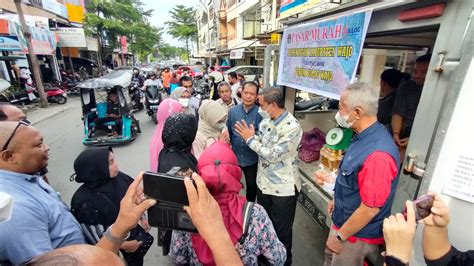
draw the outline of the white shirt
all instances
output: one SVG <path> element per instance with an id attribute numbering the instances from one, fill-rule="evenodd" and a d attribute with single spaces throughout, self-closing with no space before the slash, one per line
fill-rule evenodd
<path id="1" fill-rule="evenodd" d="M 144 83 L 144 84 L 145 89 L 147 86 L 156 86 L 160 88 L 161 87 L 163 87 L 162 82 L 158 79 L 153 80 L 151 79 L 147 79 Z"/>
<path id="2" fill-rule="evenodd" d="M 237 94 L 238 90 L 241 86 L 239 82 L 237 82 L 231 86 L 232 94 L 232 98 L 237 100 L 238 103 L 241 103 L 241 99 L 239 98 Z"/>

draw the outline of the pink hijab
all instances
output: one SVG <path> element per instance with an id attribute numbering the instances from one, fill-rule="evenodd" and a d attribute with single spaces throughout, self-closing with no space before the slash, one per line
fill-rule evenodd
<path id="1" fill-rule="evenodd" d="M 163 100 L 159 106 L 157 113 L 157 121 L 158 123 L 153 134 L 152 139 L 150 146 L 150 171 L 156 172 L 158 168 L 158 160 L 159 154 L 163 148 L 162 135 L 164 124 L 167 118 L 172 115 L 178 113 L 182 110 L 182 105 L 177 101 L 170 98 Z"/>
<path id="2" fill-rule="evenodd" d="M 217 201 L 221 210 L 223 220 L 228 233 L 234 245 L 242 235 L 243 219 L 243 209 L 247 199 L 239 194 L 242 187 L 240 181 L 242 173 L 238 163 L 237 158 L 230 146 L 223 142 L 217 141 L 204 151 L 198 161 L 198 170 L 210 193 Z M 192 245 L 200 262 L 204 265 L 215 265 L 214 257 L 209 247 L 199 234 L 192 234 Z"/>

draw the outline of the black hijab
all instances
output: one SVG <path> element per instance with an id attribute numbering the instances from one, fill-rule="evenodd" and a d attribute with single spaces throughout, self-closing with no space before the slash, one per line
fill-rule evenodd
<path id="1" fill-rule="evenodd" d="M 193 154 L 191 153 L 192 145 L 196 136 L 197 130 L 197 120 L 195 116 L 187 114 L 178 113 L 167 118 L 164 125 L 162 136 L 162 140 L 164 146 L 159 156 L 159 165 L 158 172 L 165 173 L 172 169 L 173 167 L 188 168 L 195 172 L 197 171 L 197 161 Z"/>
<path id="2" fill-rule="evenodd" d="M 76 192 L 73 197 L 71 204 L 72 211 L 76 218 L 80 223 L 109 225 L 113 223 L 117 217 L 120 206 L 120 200 L 124 197 L 129 186 L 134 181 L 131 177 L 121 172 L 115 177 L 111 178 L 109 171 L 109 153 L 114 151 L 109 147 L 92 147 L 83 151 L 76 159 L 74 163 L 74 168 L 76 176 L 75 181 L 83 184 Z"/>

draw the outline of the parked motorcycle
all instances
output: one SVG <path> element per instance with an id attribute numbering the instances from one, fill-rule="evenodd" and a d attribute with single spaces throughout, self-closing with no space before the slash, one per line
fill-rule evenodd
<path id="1" fill-rule="evenodd" d="M 159 105 L 161 102 L 163 98 L 162 93 L 163 93 L 163 89 L 156 86 L 147 86 L 145 93 L 145 103 L 146 109 L 148 116 L 150 116 L 155 123 L 156 125 L 157 121 L 157 113 Z"/>
<path id="2" fill-rule="evenodd" d="M 66 92 L 62 89 L 58 87 L 49 86 L 45 86 L 45 92 L 47 96 L 47 99 L 49 103 L 54 103 L 63 104 L 67 103 L 67 96 Z M 38 98 L 39 96 L 39 95 L 35 89 L 35 94 Z"/>

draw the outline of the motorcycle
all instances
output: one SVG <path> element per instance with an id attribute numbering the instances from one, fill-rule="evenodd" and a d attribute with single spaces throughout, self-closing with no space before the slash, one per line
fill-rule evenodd
<path id="1" fill-rule="evenodd" d="M 128 88 L 129 97 L 131 98 L 132 107 L 132 111 L 138 111 L 143 109 L 143 104 L 141 101 L 142 97 L 143 99 L 142 93 L 140 90 L 140 86 L 138 78 L 133 78 Z"/>
<path id="2" fill-rule="evenodd" d="M 49 86 L 45 86 L 45 92 L 47 96 L 47 99 L 49 103 L 57 103 L 62 105 L 63 104 L 67 103 L 67 96 L 66 92 L 62 89 L 58 87 Z M 38 98 L 39 96 L 39 95 L 35 89 L 35 94 Z"/>
<path id="3" fill-rule="evenodd" d="M 148 116 L 150 116 L 155 123 L 156 125 L 157 123 L 157 113 L 159 105 L 161 102 L 163 98 L 162 93 L 163 93 L 163 89 L 156 86 L 147 86 L 146 90 L 145 91 L 145 103 Z"/>

